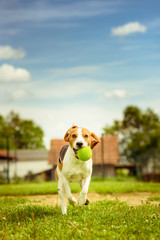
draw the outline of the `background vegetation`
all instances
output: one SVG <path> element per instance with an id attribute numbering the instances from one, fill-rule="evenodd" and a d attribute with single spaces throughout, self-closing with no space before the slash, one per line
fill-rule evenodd
<path id="1" fill-rule="evenodd" d="M 9 138 L 9 141 L 10 149 L 39 149 L 44 148 L 43 139 L 44 134 L 42 129 L 32 120 L 28 120 L 22 119 L 20 118 L 19 114 L 16 113 L 12 111 L 6 116 L 8 117 L 2 117 L 4 116 L 0 115 L 0 149 L 6 149 L 6 136 L 10 137 Z"/>
<path id="2" fill-rule="evenodd" d="M 160 160 L 160 117 L 151 109 L 147 109 L 146 111 L 142 111 L 141 109 L 136 106 L 127 106 L 123 113 L 123 118 L 120 120 L 115 120 L 113 125 L 104 127 L 104 133 L 113 135 L 116 134 L 119 136 L 120 146 L 120 151 L 121 159 L 123 158 L 127 160 L 127 161 L 145 163 L 152 157 Z"/>
<path id="3" fill-rule="evenodd" d="M 117 180 L 115 179 L 117 178 L 113 179 L 102 181 L 99 180 L 95 181 L 92 180 L 90 184 L 89 191 L 92 192 L 102 193 L 104 194 L 111 193 L 132 192 L 160 192 L 160 185 L 159 183 L 149 182 L 150 183 L 138 181 L 131 179 L 130 181 L 129 179 L 122 181 L 124 180 Z M 18 184 L 0 185 L 0 195 L 2 196 L 6 196 L 31 195 L 46 194 L 50 194 L 57 193 L 57 182 L 53 181 L 49 182 L 37 183 L 24 183 Z M 72 193 L 73 192 L 80 192 L 80 187 L 78 183 L 75 182 L 71 184 Z"/>

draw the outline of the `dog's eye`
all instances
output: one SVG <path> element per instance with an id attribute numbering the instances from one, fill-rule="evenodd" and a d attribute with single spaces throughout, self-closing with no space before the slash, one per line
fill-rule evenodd
<path id="1" fill-rule="evenodd" d="M 75 133 L 74 135 L 73 133 L 72 138 L 76 138 L 77 137 Z"/>
<path id="2" fill-rule="evenodd" d="M 88 137 L 87 133 L 84 137 L 87 138 L 88 138 Z"/>

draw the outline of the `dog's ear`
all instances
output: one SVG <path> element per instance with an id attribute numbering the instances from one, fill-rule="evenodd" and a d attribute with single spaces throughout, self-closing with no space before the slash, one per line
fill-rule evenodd
<path id="1" fill-rule="evenodd" d="M 97 134 L 91 133 L 91 149 L 93 149 L 99 142 L 100 144 L 100 139 L 95 135 Z"/>
<path id="2" fill-rule="evenodd" d="M 64 137 L 64 140 L 67 142 L 69 142 L 70 133 L 72 129 L 77 128 L 78 128 L 78 127 L 74 125 L 74 126 L 71 127 L 66 133 Z"/>

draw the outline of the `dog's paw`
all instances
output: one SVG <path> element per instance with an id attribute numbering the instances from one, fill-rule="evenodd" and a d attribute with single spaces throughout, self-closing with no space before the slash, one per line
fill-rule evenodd
<path id="1" fill-rule="evenodd" d="M 67 214 L 67 208 L 66 204 L 62 202 L 61 205 L 62 214 L 65 215 Z"/>
<path id="2" fill-rule="evenodd" d="M 90 203 L 90 201 L 87 197 L 86 200 L 85 205 L 89 205 Z"/>
<path id="3" fill-rule="evenodd" d="M 75 206 L 77 201 L 76 200 L 72 195 L 72 198 L 69 198 L 68 201 L 70 205 Z"/>
<path id="4" fill-rule="evenodd" d="M 83 206 L 86 202 L 87 196 L 87 194 L 81 192 L 78 199 L 78 204 L 79 206 Z"/>
<path id="5" fill-rule="evenodd" d="M 67 210 L 66 206 L 62 208 L 62 213 L 63 215 L 67 215 Z"/>

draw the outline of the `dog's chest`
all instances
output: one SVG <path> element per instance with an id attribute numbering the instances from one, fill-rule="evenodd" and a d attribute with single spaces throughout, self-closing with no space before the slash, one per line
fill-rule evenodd
<path id="1" fill-rule="evenodd" d="M 89 175 L 89 171 L 87 169 L 83 170 L 83 169 L 72 168 L 72 169 L 69 168 L 65 170 L 64 171 L 63 173 L 64 175 L 70 182 L 75 181 L 80 181 L 84 179 Z"/>
<path id="2" fill-rule="evenodd" d="M 80 181 L 86 178 L 91 174 L 92 168 L 92 161 L 91 159 L 86 162 L 82 162 L 81 160 L 74 158 L 76 157 L 72 154 L 66 154 L 65 158 L 63 162 L 63 169 L 62 171 L 64 176 L 70 181 Z"/>

